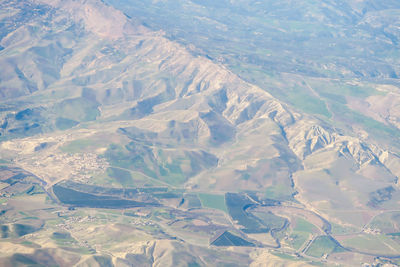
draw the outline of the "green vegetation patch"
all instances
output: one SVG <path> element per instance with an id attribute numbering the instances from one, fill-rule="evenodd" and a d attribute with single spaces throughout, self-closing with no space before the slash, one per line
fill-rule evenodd
<path id="1" fill-rule="evenodd" d="M 398 251 L 400 250 L 400 244 L 399 244 L 396 236 L 393 236 L 381 234 L 374 235 L 370 234 L 363 234 L 361 235 L 355 236 L 345 240 L 343 240 L 343 244 L 347 247 L 355 248 L 361 251 L 366 252 L 377 254 L 392 255 L 398 255 Z"/>
<path id="2" fill-rule="evenodd" d="M 218 209 L 228 213 L 228 210 L 226 206 L 225 200 L 225 196 L 223 195 L 208 194 L 204 193 L 199 193 L 198 196 L 200 200 L 202 206 L 208 208 Z"/>
<path id="3" fill-rule="evenodd" d="M 139 172 L 151 178 L 157 179 L 172 186 L 180 186 L 186 181 L 189 176 L 194 175 L 192 171 L 185 172 L 182 170 L 182 166 L 191 166 L 191 160 L 183 155 L 174 155 L 171 152 L 171 158 L 167 161 L 161 157 L 160 158 L 156 157 L 152 148 L 136 142 L 132 142 L 123 147 L 115 144 L 110 145 L 105 154 L 105 156 L 112 166 Z"/>
<path id="4" fill-rule="evenodd" d="M 279 183 L 279 184 L 274 185 L 266 188 L 265 195 L 266 198 L 283 201 L 293 200 L 293 188 L 285 184 L 283 184 Z"/>
<path id="5" fill-rule="evenodd" d="M 244 226 L 243 231 L 247 233 L 265 233 L 269 231 L 267 227 L 261 223 L 259 219 L 253 215 L 246 212 L 247 208 L 254 204 L 254 203 L 245 196 L 240 194 L 232 193 L 226 193 L 225 197 L 227 206 L 229 213 L 233 220 L 236 220 L 240 225 Z"/>
<path id="6" fill-rule="evenodd" d="M 298 257 L 287 254 L 274 252 L 272 252 L 270 253 L 276 256 L 285 260 L 295 261 L 299 261 L 300 259 Z"/>
<path id="7" fill-rule="evenodd" d="M 307 255 L 315 257 L 323 257 L 324 255 L 328 255 L 335 252 L 341 252 L 345 251 L 336 240 L 328 236 L 318 236 L 313 242 L 306 252 Z"/>
<path id="8" fill-rule="evenodd" d="M 144 174 L 151 177 L 156 178 L 157 176 L 155 172 L 148 167 L 152 164 L 148 164 L 145 160 L 150 151 L 145 148 L 140 152 L 134 153 L 136 152 L 131 151 L 125 147 L 115 144 L 111 144 L 107 150 L 105 156 L 108 160 L 112 166 L 133 170 L 142 172 Z M 134 144 L 130 145 L 134 147 Z"/>
<path id="9" fill-rule="evenodd" d="M 356 228 L 345 226 L 344 226 L 334 223 L 330 222 L 332 223 L 330 223 L 332 227 L 331 232 L 332 235 L 343 234 L 349 234 L 358 232 L 359 230 Z"/>
<path id="10" fill-rule="evenodd" d="M 225 232 L 218 236 L 215 240 L 210 243 L 210 245 L 217 246 L 255 246 L 253 243 L 249 242 L 246 240 L 229 232 L 230 231 L 225 231 Z"/>
<path id="11" fill-rule="evenodd" d="M 332 102 L 332 109 L 335 110 L 335 115 L 342 117 L 344 120 L 350 124 L 359 124 L 365 128 L 368 132 L 373 134 L 377 137 L 382 137 L 382 134 L 392 137 L 400 137 L 400 131 L 394 127 L 388 126 L 381 122 L 377 121 L 374 119 L 352 110 L 345 105 L 337 104 Z"/>
<path id="12" fill-rule="evenodd" d="M 289 242 L 291 246 L 295 249 L 300 249 L 303 244 L 308 240 L 312 233 L 316 232 L 317 228 L 314 225 L 307 221 L 302 218 L 297 218 L 293 229 L 289 237 Z"/>
<path id="13" fill-rule="evenodd" d="M 153 193 L 153 196 L 160 199 L 169 199 L 178 198 L 182 198 L 182 193 L 178 192 L 162 192 L 160 193 Z"/>
<path id="14" fill-rule="evenodd" d="M 42 187 L 35 185 L 33 185 L 33 186 L 29 188 L 26 192 L 26 194 L 31 195 L 42 194 L 46 193 L 45 192 Z"/>
<path id="15" fill-rule="evenodd" d="M 294 231 L 290 234 L 289 239 L 289 243 L 295 250 L 300 249 L 303 244 L 307 241 L 310 235 L 309 233 L 297 231 Z"/>
<path id="16" fill-rule="evenodd" d="M 202 206 L 202 204 L 197 194 L 184 194 L 184 203 L 181 204 L 186 204 L 188 208 L 201 208 Z M 225 204 L 224 205 L 223 209 L 225 206 L 225 210 L 226 208 Z"/>
<path id="17" fill-rule="evenodd" d="M 314 225 L 307 221 L 301 218 L 298 218 L 296 222 L 296 225 L 294 229 L 296 231 L 311 233 L 315 232 L 317 229 Z"/>
<path id="18" fill-rule="evenodd" d="M 66 232 L 55 232 L 52 234 L 52 238 L 56 240 L 60 240 L 71 239 L 71 237 L 70 233 Z"/>
<path id="19" fill-rule="evenodd" d="M 141 207 L 149 205 L 157 205 L 154 203 L 148 203 L 140 202 L 118 198 L 113 196 L 105 195 L 96 195 L 88 193 L 77 191 L 57 184 L 52 187 L 53 191 L 56 196 L 62 203 L 70 205 L 83 207 L 102 208 L 122 208 L 137 207 Z"/>
<path id="20" fill-rule="evenodd" d="M 337 103 L 343 104 L 347 104 L 347 101 L 345 96 L 326 92 L 323 92 L 319 93 L 321 96 L 326 98 L 332 101 L 339 102 Z"/>
<path id="21" fill-rule="evenodd" d="M 125 187 L 130 186 L 134 186 L 133 182 L 132 177 L 129 171 L 124 170 L 119 168 L 112 168 L 112 167 L 107 169 L 107 174 L 108 176 L 116 179 L 121 185 Z"/>
<path id="22" fill-rule="evenodd" d="M 361 98 L 365 98 L 372 95 L 380 95 L 384 93 L 375 89 L 370 86 L 364 85 L 353 85 L 345 83 L 341 83 L 332 81 L 326 81 L 322 82 L 314 81 L 309 81 L 309 84 L 316 90 L 322 94 L 320 95 L 327 94 L 336 95 L 336 97 L 345 96 L 349 96 Z M 343 98 L 340 99 L 343 100 Z"/>
<path id="23" fill-rule="evenodd" d="M 54 114 L 57 114 L 62 117 L 73 121 L 79 121 L 83 122 L 96 120 L 96 118 L 101 114 L 98 108 L 99 104 L 95 101 L 85 98 L 81 97 L 79 98 L 74 98 L 65 100 L 55 105 L 53 110 Z"/>
<path id="24" fill-rule="evenodd" d="M 68 143 L 61 147 L 60 148 L 61 151 L 65 153 L 77 153 L 84 152 L 88 150 L 88 148 L 98 147 L 102 144 L 99 144 L 96 140 L 90 139 L 77 139 L 79 140 L 74 140 Z"/>
<path id="25" fill-rule="evenodd" d="M 175 215 L 170 212 L 170 211 L 162 209 L 157 210 L 153 211 L 152 215 L 151 216 L 153 220 L 153 218 L 157 218 L 157 219 L 161 217 L 162 219 L 169 220 L 174 220 L 176 218 Z"/>
<path id="26" fill-rule="evenodd" d="M 58 117 L 55 122 L 56 127 L 60 130 L 66 130 L 71 128 L 79 124 L 77 121 L 61 117 Z"/>
<path id="27" fill-rule="evenodd" d="M 262 221 L 264 225 L 268 227 L 270 229 L 281 229 L 285 227 L 287 221 L 285 218 L 278 216 L 277 216 L 271 212 L 252 212 L 253 216 L 254 215 Z"/>
<path id="28" fill-rule="evenodd" d="M 384 213 L 377 216 L 369 223 L 368 227 L 374 229 L 380 229 L 382 232 L 387 233 L 391 233 L 396 232 L 399 230 L 398 225 L 400 217 L 400 213 L 396 212 L 392 212 L 388 213 Z"/>
<path id="29" fill-rule="evenodd" d="M 67 232 L 54 232 L 51 236 L 51 238 L 55 241 L 58 246 L 67 247 L 76 245 L 79 243 Z"/>
<path id="30" fill-rule="evenodd" d="M 295 91 L 292 91 L 286 95 L 287 100 L 294 106 L 299 109 L 307 113 L 312 114 L 319 114 L 324 116 L 328 118 L 331 118 L 331 114 L 328 110 L 324 101 L 316 97 L 306 94 L 302 92 L 302 89 L 295 89 Z"/>
<path id="31" fill-rule="evenodd" d="M 20 237 L 30 233 L 32 233 L 38 230 L 39 229 L 30 225 L 22 224 L 14 224 L 13 226 L 16 236 Z"/>
<path id="32" fill-rule="evenodd" d="M 181 166 L 181 160 L 177 159 L 176 161 L 170 164 L 167 163 L 163 166 L 159 166 L 160 169 L 159 174 L 160 172 L 159 178 L 171 185 L 176 186 L 180 185 L 186 181 L 186 177 L 182 171 Z"/>

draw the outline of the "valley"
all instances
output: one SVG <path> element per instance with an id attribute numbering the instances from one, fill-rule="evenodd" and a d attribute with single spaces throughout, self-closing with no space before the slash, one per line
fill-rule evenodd
<path id="1" fill-rule="evenodd" d="M 294 1 L 296 6 L 305 7 L 294 14 L 287 2 L 226 1 L 222 4 L 206 1 L 110 1 L 8 0 L 1 3 L 0 64 L 0 122 L 0 265 L 83 266 L 359 266 L 395 266 L 400 263 L 400 194 L 398 182 L 400 168 L 398 103 L 399 98 L 396 14 L 400 7 L 394 0 L 379 4 L 372 10 L 362 9 L 367 1 L 351 1 L 345 8 L 336 5 L 338 1 L 326 1 L 322 4 L 311 1 Z M 383 20 L 381 29 L 372 30 L 372 21 Z M 325 29 L 317 23 L 331 25 Z"/>

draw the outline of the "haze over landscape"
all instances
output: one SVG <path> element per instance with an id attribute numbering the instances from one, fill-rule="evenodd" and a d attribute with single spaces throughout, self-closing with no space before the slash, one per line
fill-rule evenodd
<path id="1" fill-rule="evenodd" d="M 259 1 L 251 0 L 141 0 L 2 0 L 0 7 L 0 266 L 398 266 L 400 262 L 400 79 L 400 2 L 395 0 L 302 0 Z"/>

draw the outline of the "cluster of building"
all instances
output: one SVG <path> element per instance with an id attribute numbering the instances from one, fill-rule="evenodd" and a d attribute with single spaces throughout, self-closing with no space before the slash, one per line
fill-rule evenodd
<path id="1" fill-rule="evenodd" d="M 40 172 L 44 172 L 44 176 L 54 176 L 53 172 L 57 172 L 57 174 L 64 173 L 70 178 L 78 182 L 83 183 L 87 183 L 94 173 L 103 173 L 109 166 L 107 160 L 98 156 L 97 154 L 93 153 L 76 153 L 72 154 L 68 153 L 59 153 L 55 154 L 51 154 L 45 157 L 38 157 L 32 158 L 32 166 Z"/>
<path id="2" fill-rule="evenodd" d="M 382 233 L 380 229 L 372 228 L 365 228 L 363 231 L 363 232 L 368 234 L 377 235 Z"/>

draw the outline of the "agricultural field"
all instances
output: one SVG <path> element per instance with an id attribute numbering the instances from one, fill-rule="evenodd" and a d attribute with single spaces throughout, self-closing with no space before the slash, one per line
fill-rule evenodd
<path id="1" fill-rule="evenodd" d="M 228 210 L 226 206 L 225 197 L 224 195 L 216 195 L 201 193 L 199 193 L 198 196 L 201 202 L 201 205 L 206 208 L 212 208 L 221 210 L 225 212 L 228 212 Z"/>

